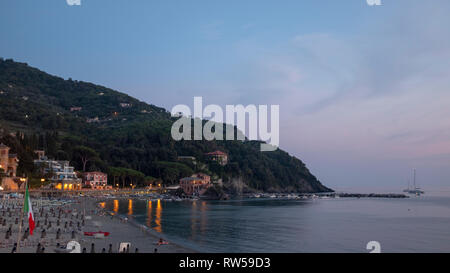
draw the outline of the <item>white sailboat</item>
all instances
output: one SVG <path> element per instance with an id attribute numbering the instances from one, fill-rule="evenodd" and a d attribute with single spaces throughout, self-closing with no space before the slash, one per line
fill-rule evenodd
<path id="1" fill-rule="evenodd" d="M 417 187 L 416 184 L 416 169 L 414 169 L 413 172 L 413 187 L 411 190 L 409 183 L 409 179 L 408 182 L 408 188 L 403 191 L 407 193 L 410 194 L 414 194 L 418 196 L 425 193 L 425 192 L 420 189 L 420 187 Z"/>

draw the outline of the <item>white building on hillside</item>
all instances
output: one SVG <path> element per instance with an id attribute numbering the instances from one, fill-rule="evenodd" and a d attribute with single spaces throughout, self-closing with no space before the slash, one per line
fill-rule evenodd
<path id="1" fill-rule="evenodd" d="M 34 161 L 35 166 L 41 169 L 44 174 L 51 174 L 49 180 L 56 183 L 56 188 L 63 189 L 76 189 L 81 188 L 81 184 L 82 180 L 78 178 L 73 166 L 70 166 L 69 161 L 58 161 L 49 159 L 44 155 L 40 154 L 40 158 Z"/>

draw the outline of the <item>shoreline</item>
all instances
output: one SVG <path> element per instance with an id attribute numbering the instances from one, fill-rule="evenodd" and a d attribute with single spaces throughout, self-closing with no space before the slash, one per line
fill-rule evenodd
<path id="1" fill-rule="evenodd" d="M 32 199 L 35 228 L 32 236 L 28 231 L 29 226 L 27 219 L 19 220 L 23 209 L 23 198 L 0 199 L 0 233 L 9 235 L 0 237 L 0 253 L 68 253 L 67 244 L 72 241 L 76 242 L 78 252 L 87 253 L 119 253 L 123 248 L 120 243 L 130 244 L 126 253 L 197 253 L 193 249 L 165 240 L 169 244 L 157 245 L 160 238 L 165 239 L 165 235 L 151 232 L 151 230 L 132 220 L 125 221 L 120 215 L 113 215 L 98 205 L 105 198 L 93 197 L 69 197 L 65 196 L 61 198 L 41 199 Z M 108 232 L 109 236 L 87 236 L 84 232 Z"/>
<path id="2" fill-rule="evenodd" d="M 57 245 L 64 247 L 72 240 L 80 243 L 81 249 L 88 253 L 108 253 L 112 248 L 111 253 L 118 253 L 120 243 L 131 243 L 129 253 L 155 253 L 155 248 L 157 253 L 201 253 L 201 250 L 189 245 L 189 242 L 177 241 L 176 237 L 169 240 L 166 234 L 152 228 L 148 222 L 138 222 L 135 215 L 128 215 L 125 210 L 120 214 L 109 205 L 104 204 L 117 200 L 140 200 L 149 196 L 130 195 L 126 194 L 117 196 L 105 195 L 97 191 L 96 195 L 72 196 L 65 195 L 49 198 L 32 198 L 33 205 L 36 221 L 40 221 L 33 236 L 20 242 L 20 253 L 36 253 L 36 247 L 39 242 L 47 248 L 46 253 L 58 252 Z M 13 227 L 9 240 L 0 238 L 0 253 L 11 252 L 18 237 L 19 226 L 17 222 L 22 207 L 23 199 L 14 197 L 1 199 L 0 218 L 7 223 L 0 226 L 0 232 L 6 233 L 9 227 Z M 341 194 L 335 196 L 344 195 L 345 199 L 384 199 L 385 194 Z M 289 198 L 295 195 L 268 197 L 266 196 L 244 198 L 239 200 L 271 200 L 275 201 L 280 200 L 303 201 L 296 198 Z M 83 232 L 101 232 L 110 232 L 109 236 L 102 238 L 96 238 L 92 236 L 85 236 Z M 339 197 L 332 197 L 325 195 L 313 195 L 307 197 L 304 201 L 319 199 L 327 199 L 331 200 Z M 165 245 L 157 245 L 160 238 L 164 239 L 169 244 Z M 167 196 L 160 196 L 162 201 L 175 201 Z M 21 234 L 29 226 L 25 218 Z M 395 194 L 387 194 L 392 198 L 405 198 Z M 59 239 L 56 232 L 61 228 L 62 233 Z M 47 233 L 47 237 L 41 237 L 44 229 Z M 9 208 L 4 205 L 9 205 L 12 209 L 8 217 Z M 84 222 L 81 227 L 82 218 Z M 230 199 L 225 202 L 234 200 Z"/>
<path id="3" fill-rule="evenodd" d="M 92 205 L 97 209 L 101 210 L 109 216 L 120 221 L 124 225 L 128 225 L 135 228 L 137 232 L 145 233 L 144 234 L 157 240 L 160 238 L 165 239 L 163 240 L 170 243 L 168 244 L 184 251 L 174 253 L 197 253 L 197 251 L 190 248 L 182 245 L 178 243 L 175 243 L 169 239 L 167 237 L 164 233 L 159 233 L 155 231 L 149 227 L 144 224 L 142 224 L 135 220 L 134 216 L 125 216 L 120 214 L 116 214 L 113 212 L 101 207 L 100 203 L 109 201 L 105 199 L 101 199 L 97 200 L 94 200 Z M 118 198 L 121 199 L 128 199 L 126 198 Z"/>

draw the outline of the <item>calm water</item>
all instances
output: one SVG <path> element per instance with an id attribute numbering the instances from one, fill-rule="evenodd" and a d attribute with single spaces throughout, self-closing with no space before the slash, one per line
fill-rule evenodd
<path id="1" fill-rule="evenodd" d="M 166 238 L 174 242 L 202 252 L 368 252 L 365 245 L 370 241 L 379 241 L 383 252 L 450 252 L 450 197 L 430 197 L 424 196 L 419 198 L 399 199 L 329 199 L 298 201 L 265 200 L 227 201 L 189 201 L 177 202 L 128 200 L 107 202 L 106 207 L 121 214 L 133 215 L 137 221 L 151 227 L 154 231 L 163 233 Z"/>

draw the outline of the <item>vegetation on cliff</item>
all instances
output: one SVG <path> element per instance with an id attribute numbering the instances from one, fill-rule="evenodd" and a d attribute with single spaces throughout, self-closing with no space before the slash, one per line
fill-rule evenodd
<path id="1" fill-rule="evenodd" d="M 316 192 L 330 191 L 311 174 L 302 161 L 281 150 L 270 152 L 259 152 L 259 141 L 174 141 L 170 135 L 170 128 L 175 119 L 164 109 L 138 100 L 127 95 L 99 85 L 52 76 L 26 64 L 0 59 L 0 141 L 12 147 L 12 152 L 18 153 L 20 161 L 19 174 L 37 175 L 33 165 L 34 149 L 44 149 L 49 157 L 61 160 L 68 160 L 79 170 L 99 170 L 109 174 L 110 180 L 125 185 L 133 183 L 142 185 L 159 179 L 166 184 L 177 183 L 178 179 L 200 171 L 212 175 L 216 180 L 221 179 L 225 185 L 231 186 L 233 180 L 240 179 L 245 185 L 244 190 L 273 191 Z M 207 160 L 205 153 L 221 149 L 229 155 L 229 163 L 224 166 Z M 197 162 L 180 161 L 178 156 L 194 156 Z"/>

